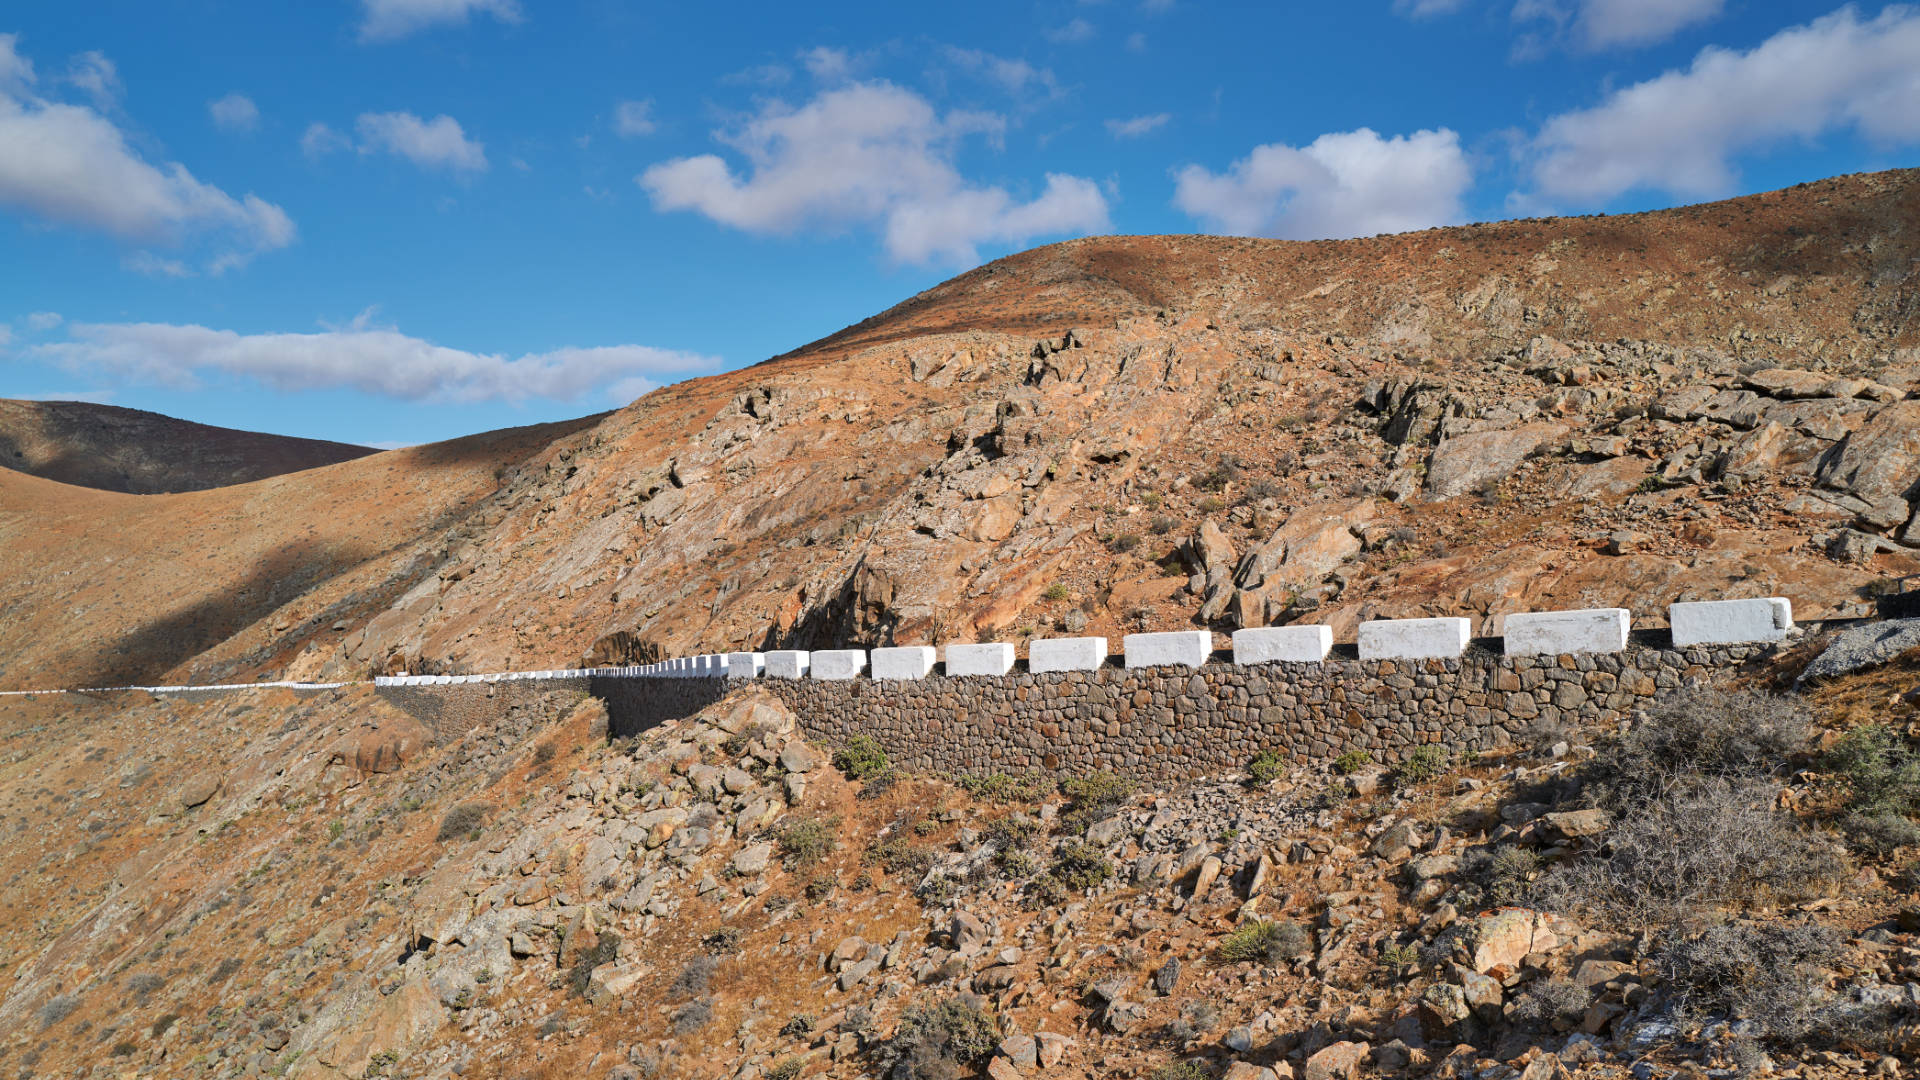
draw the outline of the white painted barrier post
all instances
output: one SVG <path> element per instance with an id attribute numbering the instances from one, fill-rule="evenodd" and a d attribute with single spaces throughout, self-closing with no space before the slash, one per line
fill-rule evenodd
<path id="1" fill-rule="evenodd" d="M 1359 656 L 1362 660 L 1458 658 L 1464 651 L 1471 637 L 1471 623 L 1467 618 L 1445 617 L 1398 620 L 1379 620 L 1361 623 L 1358 633 Z"/>
<path id="2" fill-rule="evenodd" d="M 1213 643 L 1211 631 L 1203 630 L 1128 634 L 1123 637 L 1124 660 L 1126 668 L 1133 669 L 1160 666 L 1182 666 L 1197 667 L 1206 663 L 1211 656 Z"/>
<path id="3" fill-rule="evenodd" d="M 1063 639 L 1036 639 L 1029 643 L 1029 671 L 1033 673 L 1080 670 L 1096 670 L 1104 664 L 1108 653 L 1107 639 L 1101 636 Z"/>
<path id="4" fill-rule="evenodd" d="M 1231 637 L 1235 664 L 1248 665 L 1277 662 L 1316 663 L 1324 662 L 1334 645 L 1332 628 L 1324 625 L 1294 625 L 1277 627 L 1247 628 L 1235 631 Z"/>
<path id="5" fill-rule="evenodd" d="M 841 681 L 854 679 L 864 671 L 867 665 L 867 653 L 862 650 L 826 650 L 811 652 L 811 674 L 814 679 Z"/>
<path id="6" fill-rule="evenodd" d="M 760 677 L 764 666 L 764 654 L 752 652 L 733 652 L 725 655 L 726 674 L 729 679 L 751 679 Z"/>
<path id="7" fill-rule="evenodd" d="M 937 650 L 932 646 L 909 646 L 873 649 L 870 653 L 871 677 L 876 680 L 915 680 L 925 678 L 932 670 L 937 658 Z"/>
<path id="8" fill-rule="evenodd" d="M 1609 608 L 1508 614 L 1503 621 L 1503 645 L 1505 655 L 1551 655 L 1619 652 L 1627 648 L 1631 618 L 1629 610 L 1621 608 Z"/>
<path id="9" fill-rule="evenodd" d="M 798 679 L 807 675 L 810 665 L 810 655 L 808 651 L 788 650 L 769 651 L 765 656 L 765 676 L 769 678 Z"/>
<path id="10" fill-rule="evenodd" d="M 1773 597 L 1740 600 L 1673 603 L 1669 608 L 1669 620 L 1674 646 L 1681 647 L 1709 644 L 1729 644 L 1783 641 L 1793 628 L 1791 604 L 1787 598 Z"/>
<path id="11" fill-rule="evenodd" d="M 1012 670 L 1016 660 L 1016 649 L 1012 643 L 972 643 L 968 644 L 951 644 L 946 647 L 945 674 L 949 676 L 1004 676 Z"/>

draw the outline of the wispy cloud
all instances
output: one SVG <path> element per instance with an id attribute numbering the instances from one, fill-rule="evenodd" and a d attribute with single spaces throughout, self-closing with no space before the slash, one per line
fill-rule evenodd
<path id="1" fill-rule="evenodd" d="M 208 103 L 209 114 L 215 126 L 224 131 L 238 133 L 252 132 L 258 128 L 260 114 L 256 104 L 248 96 L 238 93 L 230 93 Z"/>
<path id="2" fill-rule="evenodd" d="M 72 324 L 67 340 L 26 346 L 25 355 L 79 373 L 185 388 L 197 387 L 209 376 L 241 377 L 283 392 L 343 388 L 404 400 L 452 402 L 517 401 L 533 398 L 575 401 L 596 391 L 624 395 L 663 379 L 719 368 L 718 358 L 645 346 L 564 347 L 515 357 L 454 349 L 373 325 L 364 317 L 345 327 L 318 332 L 245 334 L 201 326 L 157 323 Z"/>
<path id="3" fill-rule="evenodd" d="M 1172 119 L 1169 113 L 1164 112 L 1123 119 L 1107 119 L 1105 125 L 1110 134 L 1117 138 L 1137 138 L 1151 133 L 1165 126 Z"/>
<path id="4" fill-rule="evenodd" d="M 360 37 L 363 42 L 391 41 L 436 25 L 449 24 L 464 24 L 474 12 L 485 13 L 505 23 L 518 23 L 522 16 L 516 0 L 362 0 L 363 16 L 360 26 Z"/>

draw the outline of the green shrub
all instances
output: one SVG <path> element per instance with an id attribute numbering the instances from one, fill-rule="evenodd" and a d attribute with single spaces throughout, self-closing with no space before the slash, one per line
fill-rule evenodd
<path id="1" fill-rule="evenodd" d="M 1201 513 L 1215 513 L 1225 508 L 1227 504 L 1224 499 L 1214 496 L 1207 496 L 1198 501 L 1197 508 Z"/>
<path id="2" fill-rule="evenodd" d="M 618 933 L 608 930 L 600 933 L 592 947 L 583 951 L 567 975 L 567 984 L 570 991 L 576 996 L 584 997 L 588 991 L 593 970 L 601 965 L 613 962 L 616 958 L 621 939 Z"/>
<path id="3" fill-rule="evenodd" d="M 1253 758 L 1248 767 L 1248 774 L 1251 781 L 1257 784 L 1265 784 L 1286 775 L 1288 762 L 1285 756 L 1275 751 L 1262 751 Z"/>
<path id="4" fill-rule="evenodd" d="M 983 839 L 998 845 L 1002 850 L 1023 849 L 1041 834 L 1042 826 L 1038 820 L 1023 813 L 1011 813 L 989 821 L 982 830 Z"/>
<path id="5" fill-rule="evenodd" d="M 1358 772 L 1372 764 L 1373 758 L 1366 752 L 1359 749 L 1352 749 L 1343 753 L 1332 761 L 1331 766 L 1335 772 L 1341 775 L 1351 775 Z"/>
<path id="6" fill-rule="evenodd" d="M 1502 845 L 1494 849 L 1476 848 L 1467 853 L 1461 865 L 1462 886 L 1456 891 L 1456 904 L 1466 907 L 1523 905 L 1530 895 L 1531 882 L 1542 866 L 1541 858 L 1530 849 L 1513 845 Z"/>
<path id="7" fill-rule="evenodd" d="M 950 1080 L 964 1075 L 991 1056 L 1001 1039 L 996 1019 L 979 998 L 964 995 L 907 1007 L 892 1038 L 883 1045 L 879 1054 L 882 1067 L 879 1074 L 905 1080 Z"/>
<path id="8" fill-rule="evenodd" d="M 1197 1063 L 1192 1061 L 1165 1062 L 1147 1074 L 1147 1080 L 1209 1080 L 1209 1073 Z"/>
<path id="9" fill-rule="evenodd" d="M 1124 553 L 1129 552 L 1140 546 L 1142 539 L 1138 534 L 1129 532 L 1116 535 L 1109 540 L 1108 545 L 1109 549 L 1116 553 Z"/>
<path id="10" fill-rule="evenodd" d="M 1823 765 L 1845 782 L 1849 790 L 1847 809 L 1850 816 L 1867 820 L 1905 817 L 1920 809 L 1920 757 L 1906 739 L 1885 725 L 1874 724 L 1846 733 L 1827 753 Z"/>
<path id="11" fill-rule="evenodd" d="M 932 848 L 900 836 L 895 836 L 884 840 L 877 841 L 867 850 L 866 861 L 881 866 L 888 874 L 907 877 L 917 881 L 925 876 L 935 863 L 936 853 Z"/>
<path id="12" fill-rule="evenodd" d="M 862 734 L 857 734 L 850 737 L 844 746 L 835 752 L 833 764 L 852 780 L 866 780 L 890 771 L 891 765 L 885 750 L 873 737 Z"/>
<path id="13" fill-rule="evenodd" d="M 1052 601 L 1065 601 L 1071 593 L 1065 584 L 1056 582 L 1048 586 L 1042 595 L 1045 600 Z"/>
<path id="14" fill-rule="evenodd" d="M 840 822 L 837 817 L 818 818 L 806 817 L 784 822 L 775 833 L 775 841 L 781 853 L 784 865 L 789 869 L 808 867 L 818 863 L 834 850 Z"/>
<path id="15" fill-rule="evenodd" d="M 1109 772 L 1100 772 L 1085 776 L 1069 778 L 1061 783 L 1060 789 L 1072 802 L 1071 809 L 1061 819 L 1062 827 L 1072 832 L 1080 832 L 1090 825 L 1109 816 L 1132 798 L 1137 789 L 1137 783 L 1130 778 Z"/>
<path id="16" fill-rule="evenodd" d="M 1055 854 L 1049 873 L 1069 889 L 1089 890 L 1111 878 L 1114 873 L 1114 868 L 1100 847 L 1078 841 L 1070 841 L 1061 845 Z"/>
<path id="17" fill-rule="evenodd" d="M 797 1080 L 806 1067 L 807 1060 L 804 1056 L 794 1055 L 779 1060 L 770 1065 L 763 1074 L 766 1080 Z"/>
<path id="18" fill-rule="evenodd" d="M 1217 948 L 1218 958 L 1228 962 L 1248 961 L 1270 965 L 1280 963 L 1305 951 L 1308 946 L 1308 935 L 1304 928 L 1293 922 L 1256 920 L 1245 924 L 1220 939 Z"/>
<path id="19" fill-rule="evenodd" d="M 987 774 L 969 774 L 958 777 L 956 783 L 971 796 L 979 800 L 1002 803 L 1015 802 L 1038 802 L 1057 790 L 1055 781 L 1041 773 L 1012 774 L 996 772 Z"/>
<path id="20" fill-rule="evenodd" d="M 798 1013 L 792 1015 L 780 1030 L 780 1035 L 788 1037 L 803 1037 L 814 1033 L 818 1020 L 812 1013 Z"/>
<path id="21" fill-rule="evenodd" d="M 1413 786 L 1436 779 L 1447 772 L 1451 764 L 1451 753 L 1447 748 L 1436 744 L 1427 744 L 1415 748 L 1409 755 L 1394 771 L 1395 786 L 1405 787 Z"/>

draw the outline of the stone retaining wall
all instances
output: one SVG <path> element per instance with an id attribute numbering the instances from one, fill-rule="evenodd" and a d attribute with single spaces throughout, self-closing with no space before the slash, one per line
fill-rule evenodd
<path id="1" fill-rule="evenodd" d="M 604 701 L 609 717 L 609 735 L 615 738 L 631 736 L 667 720 L 687 717 L 720 700 L 731 690 L 744 684 L 721 677 L 690 678 L 596 677 L 590 681 L 589 692 Z M 755 685 L 772 685 L 778 680 L 766 680 Z"/>
<path id="2" fill-rule="evenodd" d="M 1506 745 L 1540 718 L 1595 723 L 1617 720 L 1655 693 L 1693 681 L 1715 679 L 1781 647 L 1753 644 L 1675 650 L 1636 645 L 1618 653 L 1509 658 L 1476 649 L 1461 658 L 1417 661 L 1332 659 L 1322 663 L 1141 668 L 957 678 L 940 675 L 895 682 L 764 679 L 755 684 L 786 701 L 810 737 L 834 746 L 859 733 L 877 738 L 897 765 L 917 771 L 957 774 L 1045 769 L 1073 773 L 1112 770 L 1156 780 L 1243 768 L 1261 750 L 1278 750 L 1297 760 L 1327 760 L 1356 747 L 1390 763 L 1424 744 L 1484 750 Z M 632 691 L 641 699 L 687 683 L 639 679 L 650 685 Z M 693 680 L 713 683 L 715 698 L 725 691 L 724 680 Z"/>
<path id="3" fill-rule="evenodd" d="M 533 708 L 561 716 L 592 688 L 587 677 L 531 681 L 421 685 L 377 685 L 374 692 L 429 727 L 441 738 L 455 737 L 472 729 L 502 724 L 516 709 Z"/>

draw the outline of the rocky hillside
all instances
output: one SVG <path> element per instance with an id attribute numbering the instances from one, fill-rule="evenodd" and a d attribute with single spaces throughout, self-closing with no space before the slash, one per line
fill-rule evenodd
<path id="1" fill-rule="evenodd" d="M 760 646 L 908 642 L 1326 620 L 1342 632 L 1369 615 L 1470 614 L 1492 631 L 1507 610 L 1626 604 L 1651 625 L 1674 598 L 1788 594 L 1803 620 L 1858 614 L 1887 580 L 1919 569 L 1907 495 L 1920 466 L 1908 393 L 1920 378 L 1919 172 L 1847 177 L 1717 204 L 1632 216 L 1534 220 L 1341 242 L 1298 243 L 1194 237 L 1098 238 L 1042 248 L 984 266 L 830 338 L 753 368 L 664 388 L 622 410 L 487 458 L 483 499 L 438 499 L 443 487 L 388 455 L 224 490 L 116 505 L 38 488 L 6 554 L 16 612 L 58 613 L 58 636 L 26 623 L 2 683 L 13 686 L 80 635 L 117 658 L 184 610 L 222 610 L 217 630 L 151 662 L 91 665 L 173 682 L 258 674 L 349 678 L 386 670 L 471 671 Z M 299 564 L 337 531 L 432 551 L 395 572 L 339 573 L 366 555 L 333 541 L 325 581 L 273 572 L 276 588 L 233 610 L 231 575 L 201 578 L 200 567 L 237 561 L 196 522 L 266 520 Z M 104 561 L 100 543 L 69 544 L 55 527 L 71 505 L 100 523 L 100 534 L 203 535 L 202 541 Z M 415 526 L 361 518 L 397 501 L 422 500 Z M 182 583 L 165 604 L 133 600 L 155 577 Z M 73 603 L 74 581 L 121 603 Z M 367 461 L 398 467 L 368 486 Z"/>
<path id="2" fill-rule="evenodd" d="M 183 421 L 144 411 L 81 402 L 0 400 L 0 467 L 76 486 L 136 494 L 200 491 L 333 464 L 376 453 L 371 447 L 234 430 Z"/>
<path id="3" fill-rule="evenodd" d="M 1899 1076 L 1920 1049 L 1919 769 L 1904 692 L 1920 673 L 1909 660 L 1790 701 L 1695 690 L 1661 702 L 1623 731 L 1537 730 L 1529 747 L 1476 759 L 1437 745 L 1390 771 L 1358 756 L 1310 766 L 1256 757 L 1245 773 L 1146 791 L 1124 777 L 906 776 L 868 745 L 811 746 L 778 701 L 747 689 L 696 717 L 609 744 L 599 703 L 560 696 L 483 731 L 434 730 L 359 688 L 305 700 L 274 690 L 208 702 L 0 699 L 0 806 L 10 833 L 0 852 L 0 942 L 15 961 L 0 978 L 0 1066 L 17 1077 L 602 1078 L 1207 1078 L 1807 1076 Z"/>

